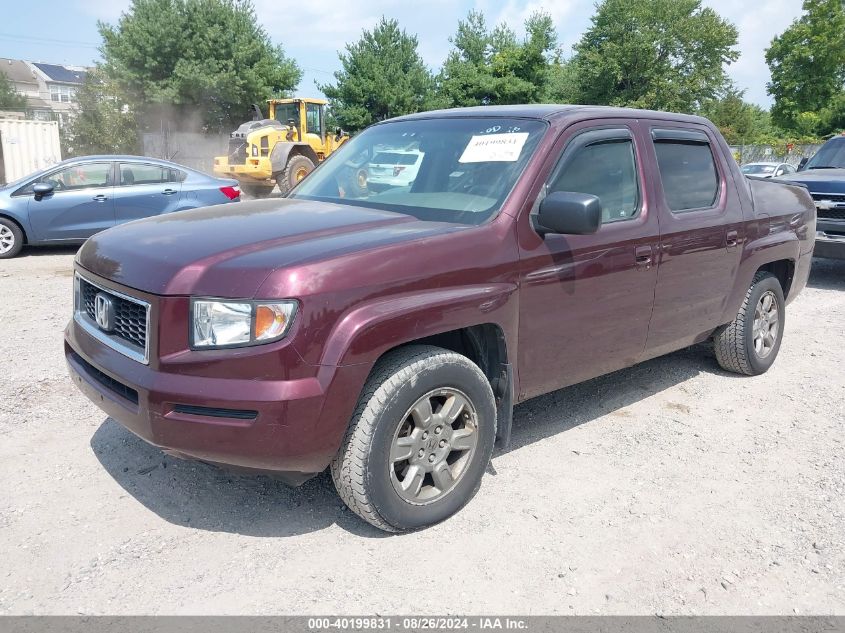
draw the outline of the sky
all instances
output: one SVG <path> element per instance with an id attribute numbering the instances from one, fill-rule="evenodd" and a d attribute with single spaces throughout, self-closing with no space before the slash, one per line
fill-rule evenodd
<path id="1" fill-rule="evenodd" d="M 382 16 L 398 19 L 401 27 L 418 37 L 420 54 L 432 70 L 438 70 L 450 49 L 449 38 L 455 31 L 458 23 L 472 8 L 483 11 L 490 25 L 505 22 L 520 35 L 525 18 L 535 10 L 542 9 L 550 13 L 558 30 L 559 40 L 567 57 L 589 23 L 594 10 L 594 0 L 503 0 L 498 2 L 489 0 L 344 0 L 253 0 L 259 20 L 275 43 L 283 45 L 287 55 L 297 60 L 304 73 L 297 92 L 298 96 L 322 96 L 315 83 L 333 82 L 332 73 L 340 67 L 337 51 L 360 37 L 362 29 L 371 29 Z M 20 5 L 16 11 L 4 12 L 0 33 L 0 57 L 76 65 L 89 65 L 99 58 L 97 20 L 115 23 L 129 4 L 129 0 L 37 0 L 30 5 Z M 703 0 L 703 4 L 714 9 L 738 27 L 740 59 L 727 69 L 739 88 L 746 90 L 746 99 L 765 107 L 772 105 L 765 86 L 770 77 L 763 55 L 773 37 L 783 31 L 801 12 L 801 0 Z"/>

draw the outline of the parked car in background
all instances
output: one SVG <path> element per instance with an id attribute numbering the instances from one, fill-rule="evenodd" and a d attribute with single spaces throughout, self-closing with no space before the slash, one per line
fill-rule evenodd
<path id="1" fill-rule="evenodd" d="M 216 178 L 171 162 L 144 157 L 105 155 L 70 159 L 0 188 L 0 260 L 17 256 L 24 244 L 37 245 L 71 243 L 79 243 L 98 232 L 122 223 L 146 217 L 206 206 L 240 201 L 240 190 L 236 180 Z"/>
<path id="2" fill-rule="evenodd" d="M 809 159 L 802 160 L 797 173 L 785 176 L 784 180 L 800 183 L 807 187 L 815 203 L 817 210 L 817 229 L 815 250 L 814 254 L 818 257 L 837 259 L 845 259 L 845 136 L 840 135 L 830 139 Z"/>
<path id="3" fill-rule="evenodd" d="M 384 150 L 375 154 L 368 166 L 367 184 L 369 189 L 375 192 L 381 191 L 393 187 L 409 186 L 416 179 L 424 154 L 415 150 Z"/>
<path id="4" fill-rule="evenodd" d="M 605 107 L 534 105 L 482 107 L 419 113 L 376 124 L 348 141 L 283 199 L 243 203 L 244 210 L 204 209 L 150 219 L 105 231 L 86 242 L 75 260 L 75 308 L 65 332 L 64 352 L 73 383 L 102 410 L 143 439 L 175 455 L 270 472 L 296 485 L 329 467 L 338 493 L 351 510 L 381 530 L 400 531 L 431 525 L 456 513 L 478 490 L 496 441 L 508 444 L 515 403 L 710 339 L 721 367 L 746 376 L 762 374 L 776 362 L 787 308 L 808 281 L 815 231 L 815 208 L 804 187 L 743 177 L 718 129 L 706 119 L 687 115 Z M 349 186 L 355 166 L 411 139 L 422 159 L 413 186 L 396 186 L 376 194 Z"/>
<path id="5" fill-rule="evenodd" d="M 744 164 L 741 168 L 742 174 L 766 178 L 777 177 L 796 172 L 796 168 L 787 163 L 769 162 L 756 162 Z"/>

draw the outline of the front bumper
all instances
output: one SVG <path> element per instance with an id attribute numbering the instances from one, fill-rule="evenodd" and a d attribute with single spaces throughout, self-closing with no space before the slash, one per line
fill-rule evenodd
<path id="1" fill-rule="evenodd" d="M 230 353 L 186 351 L 162 356 L 152 354 L 149 366 L 132 359 L 102 343 L 72 319 L 65 331 L 64 350 L 70 377 L 84 395 L 111 417 L 144 440 L 178 456 L 254 470 L 271 471 L 294 485 L 325 469 L 337 451 L 368 369 L 360 365 L 341 367 L 307 366 L 293 347 L 282 342 L 240 350 L 225 350 Z M 152 305 L 160 314 L 152 320 L 159 330 L 170 327 L 165 318 L 172 307 Z M 247 375 L 250 370 L 260 375 Z"/>
<path id="2" fill-rule="evenodd" d="M 815 242 L 814 255 L 817 257 L 837 259 L 845 259 L 845 221 L 841 220 L 818 217 L 816 226 L 817 230 Z"/>

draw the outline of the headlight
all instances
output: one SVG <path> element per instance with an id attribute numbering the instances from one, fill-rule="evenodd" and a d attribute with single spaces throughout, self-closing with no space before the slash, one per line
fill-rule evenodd
<path id="1" fill-rule="evenodd" d="M 288 330 L 296 310 L 296 302 L 288 300 L 271 302 L 243 301 L 222 301 L 202 299 L 194 299 L 192 303 L 192 347 L 199 348 L 240 347 L 270 342 L 282 338 Z"/>

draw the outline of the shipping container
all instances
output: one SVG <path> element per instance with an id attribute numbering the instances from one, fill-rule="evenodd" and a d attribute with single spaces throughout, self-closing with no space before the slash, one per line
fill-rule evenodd
<path id="1" fill-rule="evenodd" d="M 0 119 L 0 184 L 9 183 L 62 161 L 60 144 L 58 123 L 54 121 L 41 121 L 10 119 Z"/>

